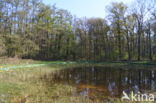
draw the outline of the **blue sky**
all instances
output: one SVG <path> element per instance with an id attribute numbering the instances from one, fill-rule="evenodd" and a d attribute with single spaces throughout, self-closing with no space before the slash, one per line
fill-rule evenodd
<path id="1" fill-rule="evenodd" d="M 121 2 L 121 1 L 125 3 L 126 4 L 130 3 L 134 0 L 43 0 L 44 3 L 50 5 L 57 4 L 55 5 L 59 8 L 65 9 L 72 13 L 72 14 L 77 16 L 78 17 L 103 17 L 101 18 L 105 17 L 106 14 L 105 11 L 106 6 L 110 4 L 112 2 Z"/>

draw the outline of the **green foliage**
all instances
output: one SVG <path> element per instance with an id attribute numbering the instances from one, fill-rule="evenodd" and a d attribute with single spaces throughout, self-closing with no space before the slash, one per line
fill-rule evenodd
<path id="1" fill-rule="evenodd" d="M 3 37 L 0 37 L 0 56 L 6 55 L 5 54 L 6 50 L 5 41 Z"/>
<path id="2" fill-rule="evenodd" d="M 24 40 L 25 41 L 21 44 L 23 45 L 22 48 L 22 56 L 25 57 L 29 57 L 29 58 L 33 57 L 38 53 L 39 49 L 38 45 L 36 44 L 34 44 L 36 43 L 31 40 L 26 40 L 28 39 Z"/>
<path id="3" fill-rule="evenodd" d="M 22 52 L 21 48 L 22 44 L 21 46 L 21 40 L 20 36 L 13 34 L 15 35 L 9 35 L 5 36 L 5 43 L 7 50 L 6 48 L 7 54 L 7 56 L 12 57 L 18 56 L 21 55 L 21 50 Z"/>
<path id="4" fill-rule="evenodd" d="M 137 59 L 136 56 L 140 57 L 143 59 L 152 59 L 153 56 L 154 58 L 156 53 L 154 36 L 150 34 L 155 33 L 155 25 L 154 23 L 150 26 L 147 19 L 145 22 L 142 20 L 143 16 L 136 12 L 130 14 L 128 10 L 130 10 L 125 4 L 121 3 L 113 3 L 109 6 L 108 11 L 108 19 L 98 18 L 78 18 L 74 17 L 66 10 L 60 9 L 54 6 L 50 6 L 46 5 L 39 0 L 1 0 L 0 3 L 0 56 L 4 56 L 24 58 L 29 58 L 51 60 L 59 60 L 57 59 L 66 60 L 93 60 L 97 61 L 112 60 L 132 60 Z M 155 13 L 152 13 L 150 20 L 155 20 Z"/>

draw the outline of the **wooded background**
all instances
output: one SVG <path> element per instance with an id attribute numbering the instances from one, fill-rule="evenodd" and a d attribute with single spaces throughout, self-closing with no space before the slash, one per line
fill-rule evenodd
<path id="1" fill-rule="evenodd" d="M 156 1 L 154 0 L 137 0 L 132 7 L 128 7 L 128 6 L 122 3 L 113 3 L 107 6 L 107 16 L 104 18 L 78 18 L 66 10 L 57 8 L 54 4 L 53 6 L 46 5 L 39 0 L 0 0 L 0 56 L 3 56 L 25 58 L 45 60 L 93 60 L 97 61 L 120 60 L 156 60 Z"/>

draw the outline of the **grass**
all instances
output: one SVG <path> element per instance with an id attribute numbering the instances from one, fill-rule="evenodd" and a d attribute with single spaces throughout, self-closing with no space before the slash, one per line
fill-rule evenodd
<path id="1" fill-rule="evenodd" d="M 31 64 L 46 64 L 43 66 L 34 67 L 26 68 L 14 68 L 13 70 L 0 72 L 0 103 L 102 103 L 101 101 L 87 98 L 87 97 L 76 96 L 72 96 L 73 91 L 77 90 L 76 89 L 76 88 L 72 86 L 59 84 L 48 85 L 40 78 L 42 77 L 46 75 L 44 74 L 48 74 L 57 70 L 64 69 L 64 68 L 81 66 L 85 65 L 86 66 L 94 65 L 103 66 L 103 65 L 108 66 L 126 66 L 130 64 L 121 62 L 114 63 L 116 62 L 110 63 L 112 62 L 98 63 L 78 62 L 64 62 L 60 61 L 48 62 L 36 61 L 30 60 L 10 59 L 5 58 L 1 59 L 0 58 L 1 64 L 1 66 L 5 67 L 9 66 L 15 66 Z M 106 103 L 107 101 L 111 101 L 114 103 L 120 103 L 122 102 L 118 99 L 114 99 L 110 98 L 107 100 L 102 102 Z M 145 62 L 143 63 L 136 63 L 139 65 L 145 64 Z"/>
<path id="2" fill-rule="evenodd" d="M 57 70 L 65 68 L 70 66 L 71 67 L 78 66 L 75 64 L 63 64 L 61 61 L 59 65 L 55 62 L 56 63 L 46 65 L 42 67 L 24 68 L 20 68 L 14 69 L 10 71 L 6 71 L 0 72 L 0 103 L 21 103 L 19 102 L 28 103 L 50 103 L 53 101 L 58 103 L 62 103 L 63 100 L 64 102 L 65 103 L 70 103 L 69 100 L 71 100 L 71 103 L 73 103 L 73 99 L 75 101 L 74 97 L 70 97 L 69 94 L 73 93 L 71 91 L 75 89 L 74 87 L 66 86 L 59 84 L 55 84 L 51 86 L 47 86 L 41 79 L 44 75 L 49 73 L 54 72 Z M 14 64 L 9 64 L 9 66 L 14 65 L 18 65 L 19 61 Z M 19 64 L 24 64 L 26 63 L 21 60 L 22 63 Z M 34 62 L 37 63 L 41 63 L 39 62 Z"/>

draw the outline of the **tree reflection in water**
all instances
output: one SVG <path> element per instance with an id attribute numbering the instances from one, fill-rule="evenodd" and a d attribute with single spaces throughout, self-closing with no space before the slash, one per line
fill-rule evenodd
<path id="1" fill-rule="evenodd" d="M 45 79 L 49 81 L 49 82 L 62 83 L 66 85 L 72 85 L 77 87 L 77 89 L 76 94 L 79 95 L 93 97 L 121 97 L 123 91 L 127 92 L 128 93 L 132 91 L 136 92 L 141 91 L 139 92 L 155 91 L 156 89 L 156 70 L 140 69 L 129 68 L 129 69 L 116 68 L 104 67 L 79 67 L 81 68 L 64 69 L 52 74 L 48 74 Z"/>

